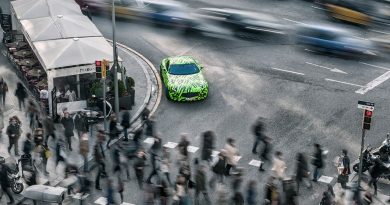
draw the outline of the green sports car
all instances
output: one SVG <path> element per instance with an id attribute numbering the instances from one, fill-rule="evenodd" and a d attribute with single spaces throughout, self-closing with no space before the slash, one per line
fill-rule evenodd
<path id="1" fill-rule="evenodd" d="M 202 73 L 203 66 L 199 62 L 193 58 L 189 56 L 179 56 L 175 57 L 170 57 L 163 59 L 160 65 L 160 74 L 163 82 L 165 86 L 166 96 L 169 100 L 178 101 L 193 101 L 205 99 L 208 95 L 208 84 L 204 77 Z"/>

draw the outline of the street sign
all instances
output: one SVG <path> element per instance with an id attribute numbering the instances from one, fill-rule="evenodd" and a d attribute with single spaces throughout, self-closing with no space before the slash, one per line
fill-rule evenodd
<path id="1" fill-rule="evenodd" d="M 373 111 L 374 109 L 374 103 L 362 101 L 358 101 L 358 108 L 361 109 Z"/>
<path id="2" fill-rule="evenodd" d="M 4 31 L 7 32 L 12 30 L 12 26 L 11 15 L 7 14 L 1 14 L 1 26 Z"/>

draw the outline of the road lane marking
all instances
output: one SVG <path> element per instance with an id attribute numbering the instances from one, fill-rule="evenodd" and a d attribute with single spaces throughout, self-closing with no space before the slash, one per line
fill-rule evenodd
<path id="1" fill-rule="evenodd" d="M 220 152 L 218 151 L 214 151 L 213 149 L 212 154 L 211 156 L 216 157 L 218 156 Z"/>
<path id="2" fill-rule="evenodd" d="M 335 68 L 331 68 L 324 66 L 319 65 L 312 63 L 308 62 L 304 62 L 307 64 L 318 67 L 326 69 L 332 72 L 335 72 L 345 74 L 349 74 L 339 69 Z"/>
<path id="3" fill-rule="evenodd" d="M 329 176 L 322 175 L 318 180 L 320 182 L 321 182 L 325 183 L 330 184 L 334 178 L 333 177 L 329 177 Z"/>
<path id="4" fill-rule="evenodd" d="M 261 161 L 252 159 L 248 164 L 256 167 L 260 167 L 261 163 Z"/>
<path id="5" fill-rule="evenodd" d="M 326 9 L 315 6 L 310 6 L 313 8 L 326 11 L 328 10 Z"/>
<path id="6" fill-rule="evenodd" d="M 299 75 L 305 75 L 305 74 L 293 71 L 280 69 L 278 68 L 270 68 L 272 69 L 280 71 L 285 72 L 291 73 Z"/>
<path id="7" fill-rule="evenodd" d="M 369 30 L 374 32 L 383 34 L 390 35 L 390 33 L 386 32 L 373 29 L 369 29 Z"/>
<path id="8" fill-rule="evenodd" d="M 172 149 L 174 148 L 179 144 L 174 142 L 169 142 L 165 144 L 164 143 L 164 147 L 165 147 Z"/>
<path id="9" fill-rule="evenodd" d="M 326 78 L 324 79 L 327 81 L 335 82 L 343 84 L 350 85 L 358 87 L 362 87 L 360 88 L 364 87 L 364 86 L 351 83 L 340 81 L 332 79 Z"/>
<path id="10" fill-rule="evenodd" d="M 234 161 L 237 162 L 243 157 L 241 156 L 234 156 Z"/>
<path id="11" fill-rule="evenodd" d="M 145 139 L 144 142 L 145 143 L 149 144 L 153 144 L 154 142 L 154 138 L 150 137 L 149 137 Z"/>
<path id="12" fill-rule="evenodd" d="M 387 72 L 383 74 L 377 78 L 370 82 L 365 86 L 361 88 L 354 92 L 360 94 L 364 94 L 369 91 L 376 87 L 377 86 L 381 84 L 390 78 L 390 71 L 387 71 Z"/>
<path id="13" fill-rule="evenodd" d="M 369 66 L 382 69 L 389 71 L 390 71 L 390 68 L 388 68 L 384 67 L 371 64 L 363 62 L 359 62 L 359 63 Z"/>
<path id="14" fill-rule="evenodd" d="M 288 21 L 299 24 L 304 24 L 304 23 L 297 21 L 286 18 L 281 18 L 283 19 L 287 21 Z"/>
<path id="15" fill-rule="evenodd" d="M 82 195 L 81 193 L 78 193 L 74 195 L 73 198 L 75 199 L 82 200 L 86 199 L 89 195 L 90 194 L 86 194 Z"/>
<path id="16" fill-rule="evenodd" d="M 307 49 L 303 49 L 306 51 L 316 53 L 318 52 L 305 48 Z"/>
<path id="17" fill-rule="evenodd" d="M 94 203 L 96 204 L 105 205 L 107 204 L 107 198 L 103 197 L 98 198 Z M 135 205 L 135 204 L 124 202 L 119 205 Z"/>
<path id="18" fill-rule="evenodd" d="M 187 149 L 188 152 L 194 153 L 200 148 L 193 146 L 188 146 Z"/>

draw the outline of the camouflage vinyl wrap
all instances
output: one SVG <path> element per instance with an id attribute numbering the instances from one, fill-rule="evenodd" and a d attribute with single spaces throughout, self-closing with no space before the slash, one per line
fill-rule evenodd
<path id="1" fill-rule="evenodd" d="M 167 91 L 168 98 L 174 101 L 194 101 L 201 100 L 205 99 L 208 95 L 208 84 L 204 77 L 200 68 L 202 67 L 196 60 L 191 57 L 187 56 L 181 56 L 168 58 L 164 58 L 160 66 L 161 71 L 162 79 L 166 87 Z M 197 73 L 189 75 L 175 75 L 169 74 L 167 66 L 166 68 L 167 62 L 171 65 L 176 64 L 188 64 L 193 63 L 197 65 L 200 71 Z"/>

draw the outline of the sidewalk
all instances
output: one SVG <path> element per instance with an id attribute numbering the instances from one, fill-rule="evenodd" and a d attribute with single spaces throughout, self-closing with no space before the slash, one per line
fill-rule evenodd
<path id="1" fill-rule="evenodd" d="M 155 68 L 142 56 L 137 53 L 131 52 L 132 50 L 123 46 L 118 46 L 118 54 L 123 60 L 123 64 L 127 71 L 127 75 L 132 77 L 135 81 L 135 104 L 130 111 L 129 111 L 132 117 L 133 125 L 130 130 L 140 126 L 141 122 L 138 118 L 142 111 L 146 107 L 151 110 L 155 110 L 159 103 L 161 92 L 161 85 L 158 78 L 158 74 Z M 32 132 L 29 126 L 29 120 L 26 116 L 25 113 L 19 110 L 17 99 L 14 95 L 16 84 L 20 81 L 14 72 L 14 69 L 8 59 L 5 55 L 0 55 L 0 76 L 2 76 L 8 85 L 9 91 L 7 94 L 6 105 L 4 111 L 4 128 L 2 137 L 0 140 L 0 156 L 7 158 L 7 160 L 17 160 L 12 149 L 10 155 L 7 150 L 8 144 L 8 137 L 4 134 L 5 130 L 8 125 L 8 119 L 16 114 L 22 122 L 22 128 L 23 132 L 19 139 L 19 153 L 21 154 L 22 147 L 27 133 Z M 63 167 L 58 166 L 56 171 L 55 162 L 55 157 L 51 157 L 48 161 L 47 166 L 48 176 L 43 175 L 43 170 L 38 170 L 40 171 L 39 175 L 40 179 L 37 183 L 48 183 L 51 185 L 57 185 L 64 177 Z M 79 152 L 79 141 L 76 132 L 72 140 L 73 152 L 67 151 L 67 159 L 75 165 L 79 167 L 83 166 L 83 160 Z M 95 143 L 96 127 L 98 126 L 93 126 L 92 135 L 89 140 L 89 159 L 92 160 L 93 147 Z M 63 136 L 63 128 L 61 124 L 56 124 L 56 136 Z M 50 139 L 48 144 L 50 149 L 54 156 L 55 146 L 55 141 Z M 0 202 L 2 205 L 5 199 L 1 199 Z M 92 166 L 90 162 L 88 166 Z M 37 169 L 41 169 L 38 165 Z"/>

